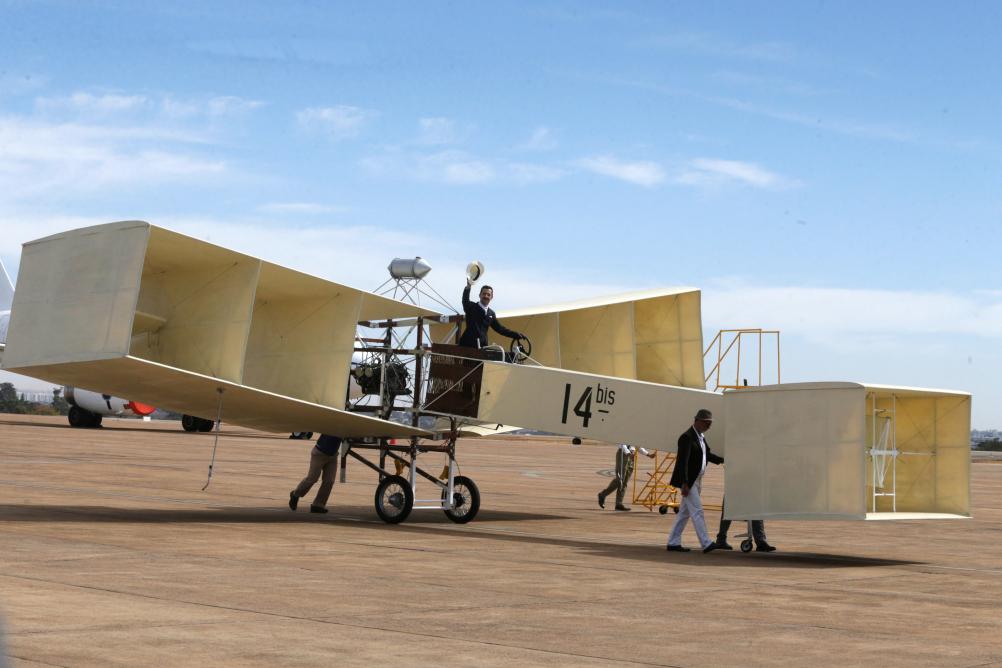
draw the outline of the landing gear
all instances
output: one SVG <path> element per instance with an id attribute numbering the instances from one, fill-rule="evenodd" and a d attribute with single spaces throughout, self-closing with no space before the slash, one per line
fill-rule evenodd
<path id="1" fill-rule="evenodd" d="M 375 507 L 378 515 L 385 523 L 396 524 L 405 520 L 412 510 L 414 502 L 414 494 L 409 482 L 405 478 L 395 475 L 391 475 L 383 478 L 377 487 L 375 494 Z"/>
<path id="2" fill-rule="evenodd" d="M 187 414 L 182 415 L 181 424 L 185 432 L 208 432 L 212 430 L 214 423 L 212 420 L 201 418 Z"/>
<path id="3" fill-rule="evenodd" d="M 747 538 L 740 543 L 740 549 L 742 553 L 747 553 L 751 552 L 753 545 L 752 538 Z"/>
<path id="4" fill-rule="evenodd" d="M 299 440 L 311 440 L 313 436 L 313 432 L 292 432 L 289 437 L 290 439 Z"/>
<path id="5" fill-rule="evenodd" d="M 459 524 L 469 523 L 477 514 L 480 506 L 480 494 L 477 486 L 470 478 L 463 476 L 455 476 L 453 480 L 453 497 L 452 504 L 448 504 L 448 486 L 442 490 L 443 513 L 452 521 Z"/>
<path id="6" fill-rule="evenodd" d="M 72 406 L 68 414 L 68 420 L 71 427 L 78 428 L 96 428 L 101 426 L 102 422 L 102 416 L 98 414 L 82 409 L 77 406 Z"/>

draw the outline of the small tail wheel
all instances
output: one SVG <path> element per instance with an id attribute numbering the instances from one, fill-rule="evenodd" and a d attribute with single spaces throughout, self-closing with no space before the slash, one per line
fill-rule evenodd
<path id="1" fill-rule="evenodd" d="M 459 524 L 468 523 L 477 515 L 480 505 L 480 494 L 478 488 L 471 478 L 463 476 L 454 476 L 453 508 L 443 507 L 445 515 L 452 521 Z M 442 490 L 443 505 L 447 503 L 448 487 Z"/>
<path id="2" fill-rule="evenodd" d="M 666 515 L 668 511 L 668 506 L 666 505 L 661 505 L 659 508 L 659 513 L 662 515 Z"/>
<path id="3" fill-rule="evenodd" d="M 742 553 L 747 553 L 751 551 L 753 546 L 753 542 L 751 538 L 747 538 L 740 543 L 740 549 Z"/>
<path id="4" fill-rule="evenodd" d="M 391 524 L 398 524 L 407 518 L 413 508 L 414 498 L 413 491 L 408 481 L 400 476 L 392 475 L 384 477 L 377 487 L 375 494 L 375 508 L 378 516 L 385 522 Z"/>

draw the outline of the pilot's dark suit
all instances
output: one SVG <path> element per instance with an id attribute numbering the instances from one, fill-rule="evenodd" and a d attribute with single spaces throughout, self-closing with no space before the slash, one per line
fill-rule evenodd
<path id="1" fill-rule="evenodd" d="M 517 338 L 519 333 L 504 327 L 497 319 L 495 312 L 489 307 L 485 309 L 480 303 L 471 301 L 469 297 L 471 286 L 467 285 L 463 292 L 462 299 L 466 323 L 466 328 L 460 339 L 459 345 L 476 348 L 480 348 L 488 345 L 487 331 L 489 327 L 500 334 L 513 338 Z"/>

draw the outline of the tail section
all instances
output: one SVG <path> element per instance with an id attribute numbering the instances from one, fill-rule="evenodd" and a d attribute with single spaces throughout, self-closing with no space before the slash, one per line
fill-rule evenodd
<path id="1" fill-rule="evenodd" d="M 0 261 L 0 311 L 9 311 L 12 306 L 14 291 L 14 287 L 1 260 Z"/>

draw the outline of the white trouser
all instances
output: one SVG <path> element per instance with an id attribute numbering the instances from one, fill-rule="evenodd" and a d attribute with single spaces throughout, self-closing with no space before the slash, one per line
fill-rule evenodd
<path id="1" fill-rule="evenodd" d="M 704 518 L 704 512 L 700 497 L 701 489 L 702 475 L 700 475 L 686 497 L 682 495 L 678 514 L 668 539 L 668 545 L 681 545 L 681 537 L 687 522 L 691 519 L 702 549 L 706 547 L 713 542 L 710 538 L 707 531 Z"/>

